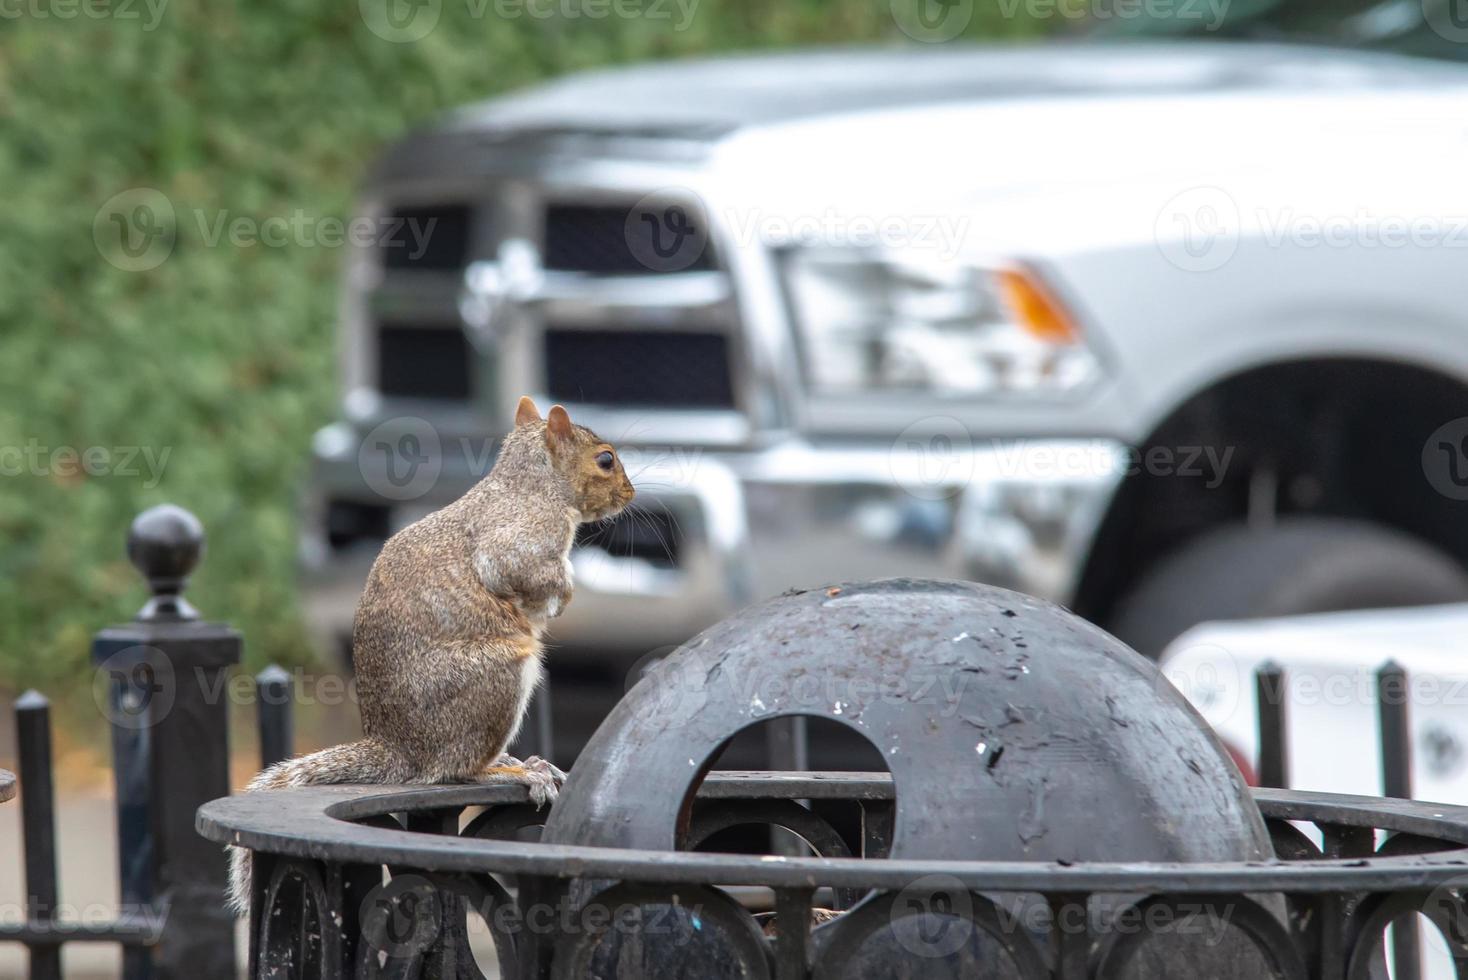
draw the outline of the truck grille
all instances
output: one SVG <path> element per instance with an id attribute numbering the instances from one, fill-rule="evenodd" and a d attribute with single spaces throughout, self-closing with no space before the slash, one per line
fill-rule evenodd
<path id="1" fill-rule="evenodd" d="M 452 271 L 462 268 L 466 263 L 472 229 L 472 211 L 467 205 L 455 204 L 429 207 L 421 206 L 397 208 L 391 214 L 380 244 L 383 267 L 389 270 L 411 269 L 416 270 Z"/>
<path id="2" fill-rule="evenodd" d="M 634 243 L 641 250 L 644 243 L 650 245 L 653 227 L 639 222 L 627 223 L 633 206 L 551 204 L 546 208 L 544 232 L 544 264 L 546 269 L 610 275 L 627 274 L 652 274 L 656 271 L 640 260 L 633 250 Z M 699 255 L 683 271 L 707 271 L 714 266 L 710 245 L 705 244 Z M 629 242 L 629 235 L 642 236 L 642 241 Z"/>
<path id="3" fill-rule="evenodd" d="M 386 397 L 465 400 L 471 396 L 473 355 L 464 332 L 456 327 L 414 327 L 395 325 L 381 325 L 378 331 L 378 389 Z"/>
<path id="4" fill-rule="evenodd" d="M 548 394 L 555 399 L 596 405 L 724 409 L 735 407 L 728 338 L 720 334 L 664 331 L 549 329 L 544 333 L 544 361 L 546 366 Z"/>

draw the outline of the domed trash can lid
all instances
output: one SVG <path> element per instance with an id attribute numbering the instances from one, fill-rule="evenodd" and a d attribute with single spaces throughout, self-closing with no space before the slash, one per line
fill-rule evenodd
<path id="1" fill-rule="evenodd" d="M 544 831 L 547 842 L 673 850 L 689 815 L 693 793 L 724 745 L 745 728 L 778 718 L 802 715 L 830 719 L 862 735 L 877 749 L 892 775 L 896 802 L 891 858 L 1118 862 L 1263 860 L 1272 855 L 1265 826 L 1234 764 L 1198 714 L 1150 662 L 1101 630 L 1053 604 L 994 587 L 962 582 L 893 579 L 793 592 L 752 606 L 688 641 L 630 691 L 604 721 L 578 759 Z"/>

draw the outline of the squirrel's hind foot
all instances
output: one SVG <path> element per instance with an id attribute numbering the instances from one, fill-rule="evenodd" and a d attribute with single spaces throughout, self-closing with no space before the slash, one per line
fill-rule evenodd
<path id="1" fill-rule="evenodd" d="M 538 808 L 554 802 L 565 779 L 564 772 L 540 757 L 532 756 L 523 762 L 511 756 L 506 755 L 500 757 L 495 764 L 484 771 L 477 781 L 484 783 L 513 783 L 525 786 L 531 800 Z"/>
<path id="2" fill-rule="evenodd" d="M 529 756 L 522 764 L 527 770 L 546 773 L 550 775 L 558 788 L 563 784 L 566 778 L 566 773 L 546 760 L 538 756 Z"/>

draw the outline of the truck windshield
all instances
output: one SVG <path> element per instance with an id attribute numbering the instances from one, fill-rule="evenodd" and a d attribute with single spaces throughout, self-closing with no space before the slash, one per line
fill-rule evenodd
<path id="1" fill-rule="evenodd" d="M 1379 50 L 1462 61 L 1468 59 L 1468 4 L 1460 0 L 1149 0 L 1134 4 L 1125 0 L 1097 0 L 1096 36 L 1194 37 L 1204 39 L 1239 39 L 1316 43 Z"/>

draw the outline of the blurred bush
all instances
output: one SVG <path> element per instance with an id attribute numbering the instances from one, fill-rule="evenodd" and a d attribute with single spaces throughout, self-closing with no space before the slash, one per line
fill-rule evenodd
<path id="1" fill-rule="evenodd" d="M 311 432 L 332 416 L 335 394 L 333 319 L 341 249 L 297 244 L 234 246 L 209 234 L 219 217 L 347 216 L 353 186 L 377 149 L 409 127 L 449 107 L 582 67 L 738 49 L 838 42 L 904 43 L 887 0 L 697 0 L 685 30 L 666 19 L 498 17 L 494 0 L 415 0 L 442 5 L 436 29 L 413 43 L 389 43 L 368 30 L 364 16 L 376 0 L 282 0 L 260 5 L 209 0 L 15 0 L 0 20 L 0 184 L 7 200 L 0 235 L 0 579 L 0 689 L 39 686 L 67 704 L 89 704 L 86 663 L 91 632 L 135 613 L 145 593 L 122 553 L 125 529 L 139 509 L 168 499 L 196 512 L 210 531 L 208 553 L 189 595 L 207 615 L 242 627 L 253 664 L 310 658 L 294 588 L 294 503 Z M 103 259 L 92 233 L 100 208 L 117 194 L 140 187 L 164 194 L 177 214 L 177 242 L 165 262 L 145 271 L 129 271 Z M 1036 30 L 1016 5 L 979 2 L 966 37 L 1022 35 Z M 597 0 L 554 0 L 564 13 L 608 8 Z"/>

